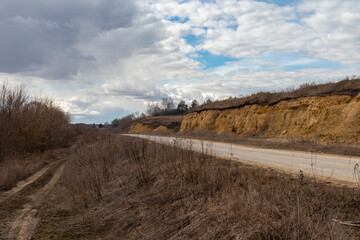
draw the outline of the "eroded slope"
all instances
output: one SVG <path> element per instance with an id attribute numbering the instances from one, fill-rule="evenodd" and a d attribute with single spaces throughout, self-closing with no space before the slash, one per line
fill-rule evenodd
<path id="1" fill-rule="evenodd" d="M 182 121 L 180 132 L 193 131 L 209 131 L 217 133 L 230 133 L 242 136 L 259 136 L 276 138 L 287 137 L 293 137 L 316 138 L 322 141 L 355 142 L 360 142 L 360 93 L 354 97 L 348 95 L 335 95 L 327 96 L 307 97 L 290 100 L 284 100 L 274 105 L 267 105 L 263 106 L 258 104 L 248 105 L 238 108 L 219 110 L 204 110 L 187 114 Z"/>

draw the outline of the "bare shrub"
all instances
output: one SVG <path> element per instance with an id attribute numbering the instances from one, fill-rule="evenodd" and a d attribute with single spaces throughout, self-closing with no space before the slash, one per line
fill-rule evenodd
<path id="1" fill-rule="evenodd" d="M 153 155 L 149 151 L 148 146 L 148 142 L 145 140 L 140 140 L 142 141 L 122 142 L 125 153 L 130 163 L 129 168 L 131 172 L 136 179 L 139 185 L 142 185 L 150 183 L 154 177 L 151 170 L 151 162 Z"/>
<path id="2" fill-rule="evenodd" d="M 320 181 L 314 182 L 308 178 L 299 181 L 298 177 L 267 169 L 214 158 L 207 155 L 207 145 L 200 153 L 179 148 L 184 142 L 177 140 L 171 147 L 134 138 L 110 136 L 111 141 L 106 142 L 107 137 L 101 136 L 98 142 L 102 142 L 101 154 L 96 154 L 92 148 L 98 148 L 97 143 L 89 143 L 86 147 L 80 144 L 74 151 L 72 158 L 66 169 L 66 186 L 75 203 L 81 201 L 88 208 L 71 218 L 67 217 L 61 225 L 68 228 L 57 230 L 62 238 L 78 236 L 89 239 L 234 239 L 358 239 L 360 233 L 355 229 L 342 226 L 332 219 L 343 221 L 360 219 L 359 203 L 360 195 L 357 189 L 329 185 Z M 108 172 L 110 178 L 106 181 L 102 169 L 104 158 L 114 159 Z M 98 196 L 99 189 L 97 183 L 99 178 L 101 197 Z M 85 201 L 78 199 L 82 196 Z"/>
<path id="3" fill-rule="evenodd" d="M 46 98 L 30 99 L 24 88 L 20 87 L 9 88 L 7 84 L 3 83 L 0 90 L 0 190 L 8 189 L 16 185 L 17 182 L 31 175 L 45 164 L 48 159 L 45 159 L 43 153 L 48 150 L 63 147 L 67 147 L 71 144 L 74 137 L 82 132 L 80 128 L 71 126 L 69 115 L 54 104 L 51 100 Z"/>
<path id="4" fill-rule="evenodd" d="M 79 139 L 79 140 L 71 149 L 70 159 L 67 163 L 64 172 L 64 181 L 74 200 L 79 206 L 87 208 L 90 203 L 95 202 L 102 197 L 102 193 L 105 182 L 109 181 L 111 176 L 113 166 L 119 154 L 119 143 L 116 139 L 116 137 L 110 134 L 101 132 L 96 134 L 92 133 Z"/>
<path id="5" fill-rule="evenodd" d="M 18 87 L 11 90 L 4 82 L 0 91 L 0 162 L 4 161 L 5 157 L 11 157 L 12 155 L 21 154 L 32 152 L 42 152 L 46 150 L 61 147 L 68 146 L 70 141 L 75 135 L 75 133 L 70 124 L 70 117 L 58 107 L 54 105 L 52 101 L 48 99 L 40 99 L 30 100 L 23 87 Z"/>
<path id="6" fill-rule="evenodd" d="M 15 151 L 14 146 L 18 141 L 19 136 L 16 132 L 18 128 L 21 123 L 18 117 L 22 109 L 27 102 L 28 98 L 24 90 L 24 88 L 20 87 L 13 89 L 9 89 L 4 82 L 0 91 L 0 162 L 3 161 L 6 155 L 9 155 Z"/>

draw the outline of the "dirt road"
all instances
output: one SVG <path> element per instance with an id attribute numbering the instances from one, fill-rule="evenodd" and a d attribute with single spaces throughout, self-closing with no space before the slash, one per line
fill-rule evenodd
<path id="1" fill-rule="evenodd" d="M 319 154 L 308 152 L 304 152 L 283 150 L 265 149 L 245 146 L 228 143 L 215 142 L 211 141 L 202 141 L 194 139 L 190 139 L 169 137 L 152 136 L 136 134 L 126 134 L 129 136 L 133 136 L 154 141 L 160 143 L 171 145 L 175 145 L 187 149 L 192 149 L 198 151 L 205 151 L 213 155 L 220 157 L 273 168 L 285 171 L 297 173 L 301 171 L 306 175 L 315 177 L 330 181 L 339 181 L 354 184 L 360 184 L 360 158 L 356 157 L 343 156 L 337 155 Z"/>
<path id="2" fill-rule="evenodd" d="M 58 181 L 62 174 L 64 167 L 64 160 L 62 159 L 40 170 L 26 180 L 20 182 L 17 186 L 10 190 L 1 194 L 0 195 L 0 239 L 30 239 L 39 221 L 37 217 L 38 211 L 46 196 L 52 188 Z M 61 153 L 59 159 L 64 157 Z"/>
<path id="3" fill-rule="evenodd" d="M 41 176 L 49 169 L 51 165 L 47 165 L 31 176 L 26 179 L 19 182 L 18 182 L 16 186 L 8 191 L 1 193 L 0 194 L 0 203 L 1 203 L 7 199 L 14 195 L 23 189 L 23 188 L 37 180 L 40 176 Z"/>

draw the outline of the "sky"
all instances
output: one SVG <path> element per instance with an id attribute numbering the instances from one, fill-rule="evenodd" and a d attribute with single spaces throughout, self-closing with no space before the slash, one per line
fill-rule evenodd
<path id="1" fill-rule="evenodd" d="M 195 98 L 201 103 L 208 99 L 215 100 L 243 96 L 262 91 L 276 91 L 298 86 L 308 82 L 320 83 L 340 80 L 347 76 L 360 75 L 360 0 L 354 0 L 207 0 L 8 0 L 0 0 L 0 81 L 15 86 L 24 85 L 31 96 L 44 96 L 52 98 L 57 105 L 71 114 L 73 123 L 96 123 L 107 122 L 134 112 L 145 112 L 148 105 L 170 97 L 176 103 L 184 99 L 188 104 Z"/>

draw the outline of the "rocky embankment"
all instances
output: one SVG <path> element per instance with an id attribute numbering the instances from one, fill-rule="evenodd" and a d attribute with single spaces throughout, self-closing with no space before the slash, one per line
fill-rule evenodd
<path id="1" fill-rule="evenodd" d="M 147 133 L 154 132 L 156 133 L 177 132 L 180 130 L 181 122 L 183 118 L 182 114 L 181 116 L 167 116 L 149 117 L 142 119 L 139 120 L 130 126 L 128 133 Z"/>
<path id="2" fill-rule="evenodd" d="M 194 111 L 186 115 L 181 124 L 180 132 L 197 131 L 208 131 L 216 133 L 234 134 L 242 136 L 259 136 L 269 138 L 315 138 L 321 141 L 331 142 L 336 141 L 336 142 L 355 143 L 360 142 L 360 93 L 355 96 L 345 95 L 337 95 L 306 97 L 289 100 L 284 100 L 272 105 L 261 105 L 255 104 L 234 108 L 215 110 L 200 109 L 199 111 Z"/>

